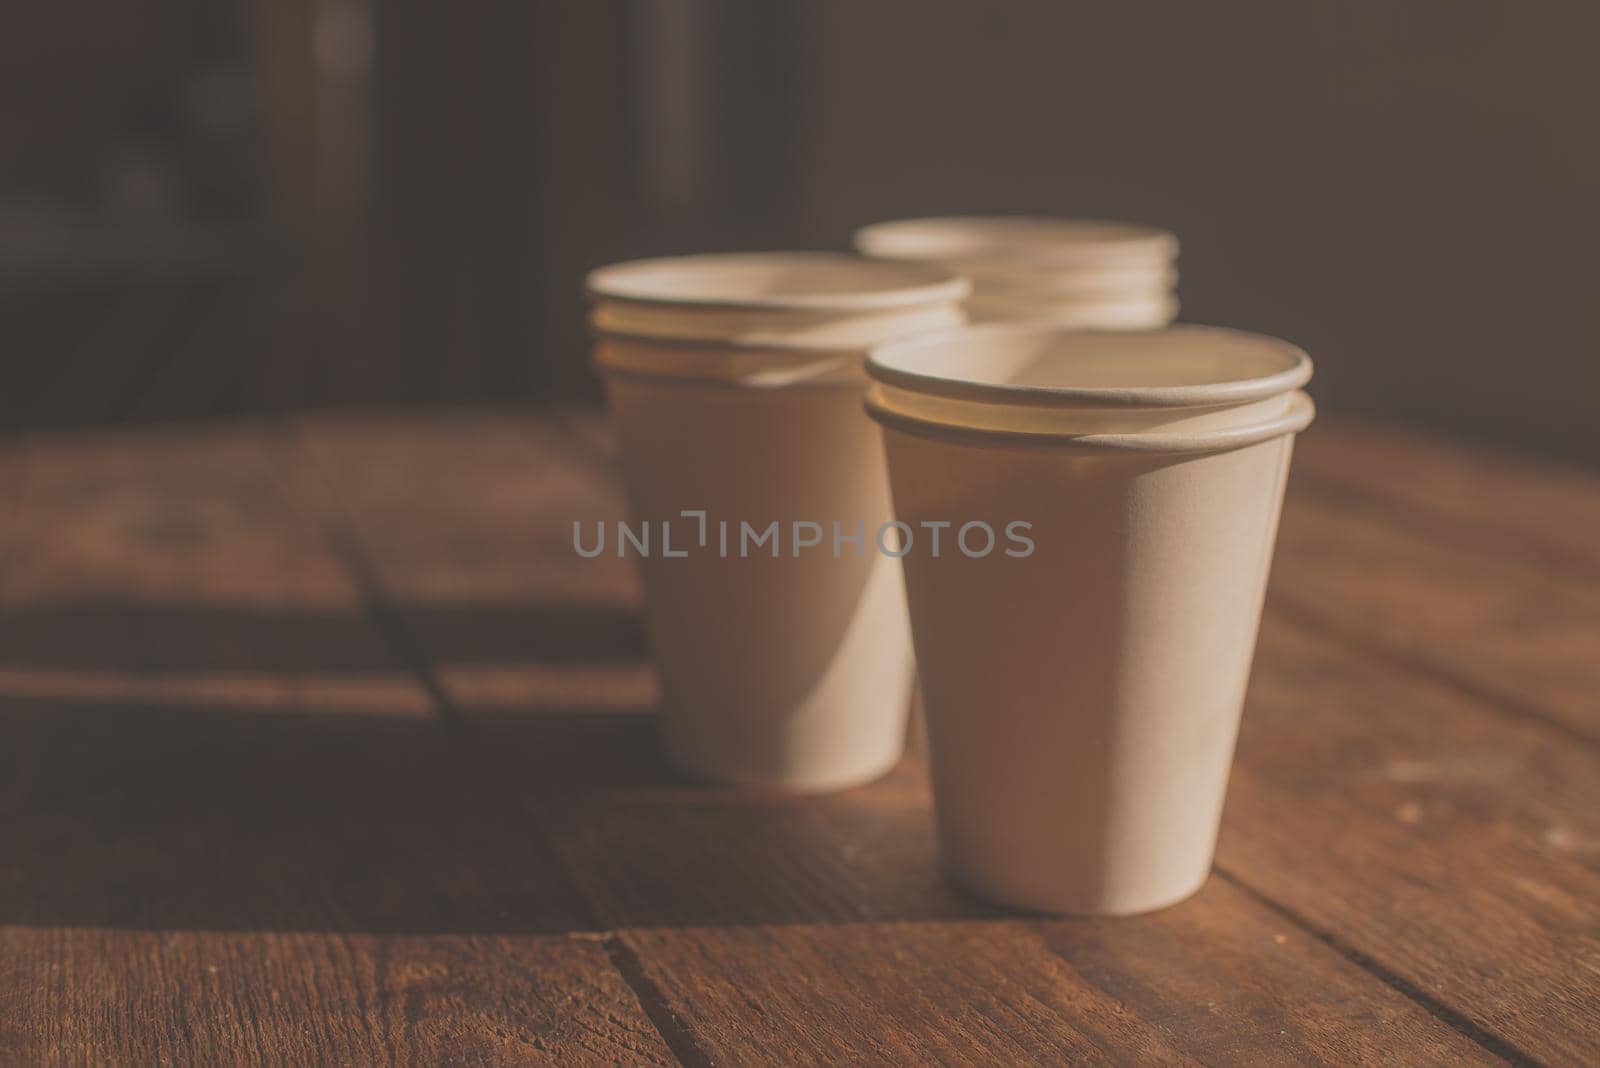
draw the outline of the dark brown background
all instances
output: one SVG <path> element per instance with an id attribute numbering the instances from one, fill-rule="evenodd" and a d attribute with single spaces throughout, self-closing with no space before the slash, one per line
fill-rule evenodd
<path id="1" fill-rule="evenodd" d="M 585 364 L 580 283 L 583 270 L 614 258 L 725 248 L 841 246 L 861 222 L 922 213 L 1007 211 L 1120 217 L 1166 224 L 1183 237 L 1183 318 L 1260 329 L 1303 343 L 1319 361 L 1315 392 L 1325 412 L 1374 413 L 1600 464 L 1600 129 L 1599 7 L 1582 3 L 1011 3 L 465 2 L 301 0 L 233 4 L 148 0 L 120 6 L 70 2 L 15 10 L 0 48 L 0 337 L 10 425 L 147 420 L 309 407 L 535 402 L 598 398 Z"/>

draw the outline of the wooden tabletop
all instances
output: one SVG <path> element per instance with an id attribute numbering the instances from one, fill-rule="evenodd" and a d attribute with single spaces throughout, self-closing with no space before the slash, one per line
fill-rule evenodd
<path id="1" fill-rule="evenodd" d="M 0 448 L 0 771 L 0 1063 L 1060 1063 L 1600 1063 L 1600 479 L 1371 427 L 1322 421 L 1299 446 L 1213 879 L 1191 902 L 1142 918 L 1083 922 L 1012 915 L 966 898 L 940 877 L 925 777 L 914 756 L 877 784 L 816 800 L 783 799 L 687 784 L 665 768 L 654 745 L 653 697 L 631 560 L 574 560 L 570 524 L 622 514 L 608 435 L 591 416 L 345 417 L 26 438 Z"/>

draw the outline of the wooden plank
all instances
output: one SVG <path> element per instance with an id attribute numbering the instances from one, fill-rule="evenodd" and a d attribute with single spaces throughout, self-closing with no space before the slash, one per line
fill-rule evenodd
<path id="1" fill-rule="evenodd" d="M 1274 614 L 1266 626 L 1223 839 L 1223 861 L 1234 876 L 1330 936 L 1340 948 L 1373 965 L 1468 1029 L 1511 1036 L 1509 1055 L 1520 1046 L 1557 1062 L 1581 1063 L 1600 1040 L 1592 1023 L 1600 1011 L 1600 987 L 1595 983 L 1599 844 L 1600 766 L 1591 751 L 1557 741 L 1537 723 L 1507 723 L 1497 694 L 1483 702 L 1415 677 L 1412 671 L 1307 632 Z M 1588 669 L 1592 613 L 1573 608 L 1541 618 L 1534 599 L 1548 592 L 1558 607 L 1576 596 L 1547 580 L 1528 595 L 1526 566 L 1495 568 L 1477 547 L 1428 549 L 1365 513 L 1355 521 L 1314 494 L 1296 493 L 1285 521 L 1290 540 L 1281 554 L 1274 583 L 1298 586 L 1315 543 L 1317 563 L 1334 575 L 1319 591 L 1337 604 L 1339 581 L 1360 582 L 1383 610 L 1382 625 L 1436 625 L 1428 609 L 1450 597 L 1531 598 L 1521 617 L 1538 638 L 1482 651 L 1536 680 Z M 1374 563 L 1394 560 L 1396 539 L 1407 545 L 1402 565 L 1373 575 Z M 1425 589 L 1398 596 L 1407 574 L 1427 577 Z M 1539 651 L 1545 675 L 1515 657 Z M 1573 497 L 1580 507 L 1586 482 L 1578 480 Z M 1501 982 L 1498 976 L 1519 976 L 1521 986 Z M 1566 693 L 1581 699 L 1581 683 Z"/>
<path id="2" fill-rule="evenodd" d="M 1385 651 L 1406 666 L 1452 680 L 1511 714 L 1557 724 L 1574 737 L 1600 742 L 1600 584 L 1485 548 L 1466 536 L 1456 538 L 1403 526 L 1391 518 L 1386 507 L 1355 498 L 1335 499 L 1291 477 L 1269 599 L 1279 608 L 1350 641 Z"/>
<path id="3" fill-rule="evenodd" d="M 286 471 L 345 519 L 377 534 L 371 547 L 392 574 L 391 592 L 404 599 L 498 601 L 534 598 L 555 602 L 636 606 L 639 591 L 632 561 L 608 555 L 589 561 L 578 560 L 572 548 L 572 522 L 616 518 L 624 505 L 618 485 L 594 478 L 590 455 L 544 421 L 492 414 L 468 414 L 419 420 L 406 416 L 308 417 L 297 420 L 282 457 Z"/>
<path id="4" fill-rule="evenodd" d="M 301 522 L 276 493 L 276 481 L 253 434 L 213 429 L 34 435 L 7 450 L 26 475 L 18 511 L 5 524 L 12 542 L 2 593 L 9 610 L 0 619 L 24 643 L 36 641 L 35 618 L 49 619 L 74 608 L 117 606 L 132 614 L 119 631 L 88 611 L 79 612 L 81 625 L 127 641 L 147 674 L 189 665 L 226 664 L 250 653 L 242 635 L 225 634 L 234 617 L 249 625 L 251 637 L 295 638 L 295 627 L 270 627 L 279 618 L 324 631 L 312 636 L 324 644 L 342 630 L 347 640 L 334 643 L 328 656 L 368 671 L 395 667 L 363 623 L 359 596 L 314 529 Z M 88 671 L 115 663 L 116 648 L 73 651 L 67 624 L 51 624 L 58 656 Z M 186 625 L 173 635 L 167 621 L 188 612 L 214 628 L 208 644 L 206 625 Z M 286 654 L 304 668 L 309 646 Z M 0 642 L 0 656 L 11 657 L 18 646 Z M 409 713 L 424 715 L 420 700 L 413 700 Z M 233 654 L 221 662 L 211 659 L 218 650 Z M 283 689 L 293 693 L 293 675 L 284 678 Z"/>
<path id="5" fill-rule="evenodd" d="M 0 600 L 0 874 L 0 1061 L 281 1063 L 286 1059 L 426 1063 L 466 1059 L 667 1062 L 667 1051 L 599 941 L 571 938 L 590 918 L 514 801 L 488 784 L 481 761 L 431 709 L 426 694 L 368 622 L 365 600 L 315 529 L 287 507 L 261 445 L 251 433 L 167 431 L 28 440 L 21 449 L 26 478 L 20 508 L 11 510 Z"/>
<path id="6" fill-rule="evenodd" d="M 41 932 L 32 945 L 50 964 L 35 974 L 32 959 L 7 955 L 7 1010 L 0 1018 L 0 1049 L 13 1063 L 282 1065 L 287 1064 L 672 1064 L 669 1052 L 643 1015 L 601 945 L 591 941 L 519 935 L 398 935 L 295 933 L 132 931 L 65 929 Z M 28 981 L 14 983 L 15 972 L 26 970 Z"/>
<path id="7" fill-rule="evenodd" d="M 1413 997 L 1443 1022 L 1503 1057 L 1576 1064 L 1600 1039 L 1600 941 L 1600 777 L 1591 756 L 1441 688 L 1275 620 L 1267 627 L 1225 821 L 1220 860 L 1226 872 L 1293 938 L 1318 937 L 1333 954 Z M 690 931 L 672 953 L 702 960 L 689 982 L 714 986 L 756 963 L 730 964 L 719 927 L 862 923 L 925 924 L 995 918 L 945 885 L 939 874 L 922 770 L 908 761 L 888 780 L 844 794 L 796 803 L 685 784 L 661 767 L 648 717 L 588 717 L 535 726 L 538 717 L 501 717 L 483 727 L 490 746 L 536 804 L 559 852 L 608 927 Z M 1161 973 L 1117 956 L 1156 921 L 1154 917 L 1106 926 L 1098 953 L 1113 962 L 1097 982 L 1160 988 Z M 1160 917 L 1214 931 L 1242 927 L 1240 917 L 1220 918 L 1206 896 Z M 859 966 L 842 958 L 831 971 L 807 962 L 816 1001 L 828 1004 Z M 685 996 L 672 1010 L 695 1025 L 755 1028 L 721 1020 Z M 1336 983 L 1314 959 L 1292 965 L 1312 985 Z M 678 935 L 660 934 L 639 949 L 645 961 Z M 1238 970 L 1255 977 L 1268 974 L 1260 964 Z M 750 1051 L 712 1045 L 733 1057 Z M 1307 1027 L 1335 1028 L 1326 1017 Z"/>
<path id="8" fill-rule="evenodd" d="M 561 932 L 588 927 L 587 911 L 542 851 L 536 829 L 483 784 L 481 766 L 450 744 L 446 728 L 431 718 L 261 709 L 237 712 L 205 702 L 182 706 L 131 701 L 33 700 L 0 702 L 0 722 L 10 745 L 3 839 L 10 872 L 0 895 L 0 916 L 33 927 L 107 926 L 137 929 L 338 930 L 389 932 Z"/>
<path id="9" fill-rule="evenodd" d="M 572 550 L 572 523 L 613 519 L 624 507 L 616 484 L 592 477 L 590 456 L 543 422 L 479 415 L 417 420 L 395 417 L 301 419 L 279 447 L 280 468 L 309 505 L 357 533 L 382 578 L 383 592 L 459 703 L 477 710 L 575 707 L 608 693 L 607 708 L 646 708 L 654 699 L 656 681 L 646 662 L 634 562 L 610 556 L 581 561 Z"/>
<path id="10" fill-rule="evenodd" d="M 748 1059 L 785 1050 L 813 1056 L 970 1059 L 1086 1055 L 1121 1057 L 1214 1056 L 1217 1048 L 1285 1059 L 1381 1060 L 1374 1020 L 1399 1028 L 1386 1036 L 1419 1061 L 1519 1052 L 1473 1018 L 1292 920 L 1279 904 L 1252 889 L 1219 883 L 1189 905 L 1157 917 L 1104 925 L 1008 919 L 950 889 L 939 874 L 922 770 L 909 760 L 882 782 L 832 797 L 794 801 L 686 784 L 659 761 L 649 715 L 587 705 L 576 686 L 561 704 L 485 707 L 451 676 L 458 651 L 436 656 L 441 689 L 460 708 L 505 781 L 514 782 L 603 925 L 619 929 L 643 979 L 645 1002 L 682 1047 L 706 1059 Z M 579 590 L 612 604 L 636 595 L 629 583 L 578 567 L 565 540 L 529 535 L 578 515 L 621 515 L 615 487 L 582 485 L 603 478 L 593 449 L 567 452 L 548 444 L 549 426 L 535 425 L 519 445 L 502 420 L 475 427 L 453 422 L 408 428 L 317 422 L 301 426 L 303 453 L 328 476 L 323 506 L 359 536 L 381 595 L 393 599 L 425 658 L 434 659 L 425 604 L 514 591 L 537 602 L 548 580 L 559 604 Z M 1187 963 L 1175 968 L 1156 947 L 1176 930 L 1189 948 Z M 1173 1011 L 1178 997 L 1222 1007 L 1213 1015 Z M 1233 931 L 1274 931 L 1252 950 L 1230 940 Z M 1319 870 L 1332 886 L 1361 874 Z M 1237 962 L 1225 972 L 1207 964 L 1223 957 Z M 518 537 L 485 534 L 490 526 L 516 530 Z M 997 995 L 1006 975 L 1026 977 Z M 1262 1019 L 1281 1025 L 1263 1039 Z"/>
<path id="11" fill-rule="evenodd" d="M 1589 1064 L 1600 1045 L 1600 758 L 1540 724 L 1508 718 L 1489 704 L 1268 613 L 1259 650 L 1224 821 L 1217 863 L 1228 874 L 1394 981 L 1527 1054 L 1552 1063 Z"/>
<path id="12" fill-rule="evenodd" d="M 1455 542 L 1474 541 L 1488 552 L 1543 564 L 1559 574 L 1600 576 L 1600 474 L 1397 427 L 1341 419 L 1319 425 L 1296 444 L 1295 479 L 1308 488 L 1328 496 L 1358 493 L 1392 504 L 1386 514 L 1395 521 Z"/>
<path id="13" fill-rule="evenodd" d="M 952 889 L 939 872 L 925 780 L 919 765 L 907 760 L 888 779 L 842 795 L 805 800 L 767 798 L 684 782 L 662 765 L 649 716 L 497 714 L 480 728 L 503 776 L 518 783 L 605 927 L 618 929 L 666 1011 L 710 1062 L 810 1058 L 832 1048 L 834 1060 L 1045 1060 L 1073 1056 L 1127 1061 L 1157 1058 L 1208 1060 L 1224 1049 L 1298 1064 L 1317 1059 L 1352 1064 L 1398 1044 L 1418 1063 L 1483 1060 L 1485 1051 L 1339 954 L 1225 883 L 1161 920 L 1051 925 L 1012 920 Z M 1188 953 L 1161 948 L 1176 923 Z M 1390 1029 L 1372 1034 L 1371 1020 L 1385 1020 Z M 1178 1003 L 1198 1006 L 1191 1016 L 1174 1011 Z M 1249 962 L 1269 945 L 1273 960 Z M 1239 931 L 1273 934 L 1242 941 Z"/>
<path id="14" fill-rule="evenodd" d="M 1020 921 L 953 890 L 940 873 L 924 774 L 911 760 L 878 784 L 823 798 L 790 801 L 685 783 L 662 766 L 648 718 L 588 715 L 546 721 L 540 716 L 495 717 L 483 727 L 490 749 L 522 786 L 605 927 L 619 928 L 650 984 L 708 1060 L 741 1063 L 791 1053 L 804 1060 L 831 1043 L 839 1060 L 1043 1060 L 1090 1055 L 1128 1062 L 1163 1057 L 1213 1059 L 1226 1049 L 1249 1061 L 1356 1063 L 1380 1061 L 1384 1050 L 1404 1050 L 1409 1063 L 1482 1059 L 1494 1040 L 1414 1002 L 1290 919 L 1221 879 L 1179 909 L 1131 921 Z M 996 1032 L 1024 1037 L 996 1042 Z"/>
<path id="15" fill-rule="evenodd" d="M 691 1030 L 710 1063 L 1070 1063 L 1375 1064 L 1401 1057 L 1408 1064 L 1496 1063 L 1493 1057 L 1320 943 L 1267 915 L 1240 891 L 1218 881 L 1185 906 L 1138 920 L 1089 922 L 1000 920 L 644 929 L 624 932 L 649 981 Z"/>

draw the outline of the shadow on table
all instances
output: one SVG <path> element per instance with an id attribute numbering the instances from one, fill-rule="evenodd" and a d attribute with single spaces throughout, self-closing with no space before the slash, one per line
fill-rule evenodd
<path id="1" fill-rule="evenodd" d="M 529 708 L 451 723 L 428 714 L 411 679 L 343 627 L 363 628 L 361 621 L 298 618 L 237 628 L 210 612 L 78 621 L 79 644 L 39 640 L 41 621 L 7 617 L 0 637 L 0 924 L 95 926 L 146 929 L 331 930 L 386 932 L 555 932 L 623 927 L 948 919 L 991 913 L 947 886 L 937 867 L 932 824 L 920 770 L 909 760 L 879 784 L 822 798 L 793 799 L 693 784 L 668 769 L 659 756 L 649 708 Z M 28 680 L 35 656 L 66 680 L 104 670 L 117 649 L 156 678 L 180 678 L 183 665 L 216 674 L 231 662 L 265 677 L 274 700 L 248 705 L 228 699 L 6 690 L 5 681 Z M 387 670 L 390 692 L 415 702 L 324 708 L 314 687 L 298 691 L 297 673 L 359 673 L 381 698 L 384 680 L 365 673 Z M 462 653 L 487 653 L 466 639 L 517 624 L 507 612 L 460 609 L 434 621 L 464 634 Z M 602 659 L 618 655 L 613 635 L 589 651 Z M 52 623 L 67 638 L 75 622 L 65 614 Z M 246 641 L 234 662 L 214 654 Z M 207 649 L 186 658 L 185 641 Z M 563 655 L 583 659 L 574 641 Z"/>
<path id="2" fill-rule="evenodd" d="M 377 639 L 370 622 L 358 612 L 264 610 L 210 605 L 94 600 L 9 608 L 0 622 L 0 668 L 159 671 L 347 673 L 394 669 L 394 658 Z M 600 663 L 643 659 L 647 654 L 643 625 L 636 611 L 625 605 L 570 603 L 445 604 L 403 601 L 394 608 L 434 658 L 451 662 L 518 662 Z"/>

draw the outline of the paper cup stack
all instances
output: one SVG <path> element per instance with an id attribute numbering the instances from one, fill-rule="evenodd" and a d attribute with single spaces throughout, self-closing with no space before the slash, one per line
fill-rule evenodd
<path id="1" fill-rule="evenodd" d="M 871 534 L 892 518 L 881 444 L 862 408 L 865 351 L 879 342 L 960 323 L 967 283 L 935 265 L 883 263 L 831 252 L 709 255 L 632 262 L 598 269 L 588 277 L 596 357 L 617 426 L 634 531 L 645 525 L 654 548 L 640 553 L 646 597 L 644 616 L 663 685 L 663 745 L 674 762 L 696 777 L 786 791 L 829 791 L 867 781 L 885 773 L 902 755 L 914 672 L 899 559 L 876 552 Z M 777 528 L 752 550 L 746 531 L 765 532 Z M 835 525 L 855 542 L 833 542 Z"/>
<path id="2" fill-rule="evenodd" d="M 953 878 L 983 897 L 1029 910 L 1118 916 L 1169 906 L 1197 890 L 1210 870 L 1295 436 L 1312 421 L 1310 357 L 1285 341 L 1215 327 L 1170 326 L 1176 240 L 1162 230 L 1117 224 L 1012 218 L 923 220 L 869 226 L 856 241 L 872 258 L 824 253 L 706 255 L 618 264 L 588 276 L 596 359 L 619 431 L 633 542 L 645 578 L 645 617 L 661 679 L 663 747 L 676 764 L 701 778 L 768 789 L 824 792 L 884 774 L 903 754 L 915 650 L 942 853 Z M 963 326 L 968 297 L 978 316 L 1014 320 Z M 625 555 L 622 529 L 602 548 Z"/>
<path id="3" fill-rule="evenodd" d="M 1194 325 L 1155 331 L 1090 331 L 1012 322 L 925 335 L 880 346 L 869 359 L 868 410 L 883 426 L 897 518 L 915 530 L 934 520 L 1006 530 L 1023 521 L 1034 549 L 983 556 L 912 551 L 904 560 L 943 854 L 956 879 L 987 898 L 1037 911 L 1126 915 L 1170 905 L 1197 890 L 1209 872 L 1250 667 L 1294 436 L 1311 422 L 1310 359 L 1294 346 L 1266 337 Z"/>
<path id="4" fill-rule="evenodd" d="M 1016 216 L 911 219 L 873 224 L 855 233 L 855 247 L 864 254 L 878 259 L 940 263 L 971 279 L 973 289 L 966 310 L 974 322 L 1021 319 L 1044 319 L 1061 326 L 1106 329 L 1143 329 L 1163 326 L 1175 319 L 1178 242 L 1174 234 L 1159 228 L 1116 222 Z"/>

